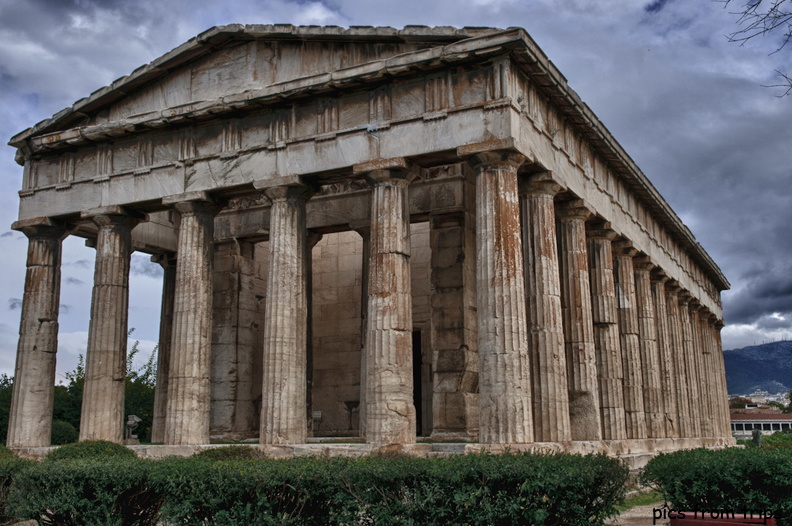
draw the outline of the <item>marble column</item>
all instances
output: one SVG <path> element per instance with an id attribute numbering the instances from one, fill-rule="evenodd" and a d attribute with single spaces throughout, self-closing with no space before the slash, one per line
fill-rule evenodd
<path id="1" fill-rule="evenodd" d="M 570 424 L 568 390 L 557 242 L 554 197 L 562 188 L 545 173 L 531 175 L 522 185 L 523 254 L 527 303 L 530 363 L 531 367 L 534 432 L 534 440 L 542 442 L 569 442 L 572 438 Z"/>
<path id="2" fill-rule="evenodd" d="M 690 302 L 692 298 L 688 292 L 684 290 L 679 294 L 679 313 L 683 345 L 683 350 L 686 372 L 689 405 L 690 429 L 692 437 L 701 437 L 700 411 L 700 402 L 699 381 L 692 328 L 690 322 Z"/>
<path id="3" fill-rule="evenodd" d="M 657 342 L 657 330 L 651 280 L 651 270 L 655 267 L 648 258 L 644 257 L 633 260 L 638 324 L 639 343 L 641 358 L 642 384 L 644 405 L 647 433 L 647 438 L 660 438 L 665 436 L 665 429 L 664 422 L 665 416 L 662 405 L 661 368 Z"/>
<path id="4" fill-rule="evenodd" d="M 729 438 L 731 437 L 730 414 L 728 403 L 728 391 L 726 381 L 724 360 L 721 336 L 721 331 L 724 325 L 722 320 L 718 320 L 716 316 L 713 325 L 713 336 L 712 340 L 713 344 L 713 354 L 715 365 L 715 369 L 713 373 L 719 380 L 719 385 L 717 389 L 717 393 L 720 409 L 720 436 Z"/>
<path id="5" fill-rule="evenodd" d="M 211 394 L 210 383 L 213 283 L 213 242 L 214 216 L 218 210 L 206 195 L 179 196 L 163 199 L 164 204 L 172 204 L 181 217 L 178 235 L 173 324 L 164 441 L 166 445 L 196 445 L 209 443 Z"/>
<path id="6" fill-rule="evenodd" d="M 129 272 L 132 251 L 131 231 L 144 216 L 117 206 L 82 212 L 82 217 L 91 219 L 97 227 L 95 270 L 85 369 L 85 380 L 82 401 L 79 439 L 84 440 L 104 440 L 119 443 L 123 440 L 124 412 L 124 394 L 126 371 L 128 328 Z"/>
<path id="7" fill-rule="evenodd" d="M 12 228 L 23 232 L 28 238 L 27 267 L 21 313 L 19 337 L 6 443 L 7 447 L 41 447 L 50 445 L 54 395 L 60 288 L 60 273 L 62 240 L 67 234 L 66 228 L 58 222 L 44 217 L 14 222 Z"/>
<path id="8" fill-rule="evenodd" d="M 613 264 L 612 243 L 617 234 L 605 224 L 588 231 L 588 248 L 590 277 L 592 300 L 592 315 L 596 348 L 602 422 L 604 440 L 619 440 L 627 438 L 623 384 L 623 369 L 618 322 L 618 313 L 615 289 Z"/>
<path id="9" fill-rule="evenodd" d="M 534 441 L 531 395 L 531 382 L 526 315 L 526 300 L 524 282 L 517 172 L 524 159 L 522 155 L 508 151 L 488 151 L 473 155 L 468 159 L 476 171 L 477 322 L 478 332 L 480 417 L 479 442 L 485 444 L 529 443 Z"/>
<path id="10" fill-rule="evenodd" d="M 308 304 L 306 262 L 308 256 L 305 206 L 310 194 L 309 188 L 302 186 L 284 186 L 266 189 L 265 193 L 272 202 L 270 214 L 269 261 L 266 304 L 266 317 L 264 329 L 264 356 L 260 440 L 261 444 L 288 444 L 305 443 L 307 434 L 306 405 L 307 401 L 306 382 Z"/>
<path id="11" fill-rule="evenodd" d="M 615 284 L 619 322 L 619 336 L 622 355 L 623 376 L 623 389 L 627 439 L 643 439 L 647 437 L 643 396 L 643 378 L 638 319 L 638 308 L 636 296 L 633 259 L 637 255 L 637 251 L 627 240 L 618 240 L 613 245 L 616 280 Z"/>
<path id="12" fill-rule="evenodd" d="M 669 280 L 666 287 L 666 303 L 668 314 L 668 322 L 670 345 L 672 350 L 674 379 L 676 387 L 678 428 L 680 437 L 694 437 L 690 418 L 690 397 L 688 383 L 688 371 L 685 356 L 685 351 L 682 326 L 679 309 L 679 288 L 677 281 Z"/>
<path id="13" fill-rule="evenodd" d="M 677 387 L 675 379 L 674 341 L 670 329 L 666 293 L 666 283 L 669 278 L 661 273 L 663 271 L 657 271 L 652 277 L 651 283 L 655 317 L 659 368 L 658 367 L 662 395 L 661 400 L 662 405 L 664 437 L 673 438 L 679 437 L 678 405 Z"/>
<path id="14" fill-rule="evenodd" d="M 173 326 L 173 315 L 176 278 L 176 265 L 175 254 L 163 254 L 158 256 L 153 256 L 152 261 L 160 264 L 163 269 L 163 283 L 161 305 L 159 340 L 157 351 L 157 371 L 154 398 L 154 403 L 151 434 L 151 443 L 164 443 L 168 387 L 168 379 L 170 367 L 171 341 Z"/>
<path id="15" fill-rule="evenodd" d="M 592 214 L 580 199 L 561 204 L 557 210 L 559 241 L 559 252 L 563 318 L 569 395 L 570 423 L 572 440 L 583 441 L 598 441 L 602 439 L 601 418 L 594 333 L 589 275 L 585 222 Z"/>
<path id="16" fill-rule="evenodd" d="M 365 165 L 356 167 L 355 172 L 364 173 L 371 186 L 371 238 L 369 250 L 369 265 L 366 340 L 366 391 L 365 395 L 366 407 L 366 442 L 374 444 L 402 444 L 415 442 L 415 408 L 413 404 L 412 321 L 412 290 L 410 280 L 410 217 L 408 197 L 409 174 L 402 160 L 393 160 L 393 164 L 367 171 Z"/>
<path id="17" fill-rule="evenodd" d="M 699 304 L 692 319 L 697 343 L 700 366 L 699 378 L 702 383 L 702 399 L 703 397 L 702 421 L 703 427 L 702 432 L 704 437 L 712 437 L 716 436 L 715 429 L 715 425 L 717 421 L 717 409 L 714 403 L 715 392 L 714 383 L 715 380 L 712 369 L 712 355 L 705 336 L 708 313 L 706 308 Z"/>

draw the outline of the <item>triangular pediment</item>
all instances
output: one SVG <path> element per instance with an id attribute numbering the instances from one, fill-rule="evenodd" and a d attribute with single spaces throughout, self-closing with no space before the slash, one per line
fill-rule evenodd
<path id="1" fill-rule="evenodd" d="M 18 147 L 29 137 L 62 131 L 77 126 L 96 126 L 170 109 L 196 105 L 231 95 L 261 90 L 268 87 L 307 77 L 313 77 L 395 56 L 502 31 L 494 28 L 465 28 L 408 26 L 400 30 L 388 27 L 356 27 L 352 28 L 280 25 L 229 25 L 210 29 L 171 51 L 79 101 L 48 119 L 18 134 L 9 143 Z"/>

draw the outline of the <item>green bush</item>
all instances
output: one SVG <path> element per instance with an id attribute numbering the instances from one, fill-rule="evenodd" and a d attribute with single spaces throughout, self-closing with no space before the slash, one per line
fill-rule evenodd
<path id="1" fill-rule="evenodd" d="M 128 448 L 119 444 L 107 441 L 95 440 L 97 441 L 84 441 L 64 445 L 52 451 L 47 455 L 46 460 L 89 459 L 120 457 L 137 458 L 136 453 Z"/>
<path id="2" fill-rule="evenodd" d="M 225 446 L 203 450 L 192 456 L 195 458 L 217 461 L 234 460 L 257 459 L 265 458 L 264 453 L 255 446 Z"/>
<path id="3" fill-rule="evenodd" d="M 648 463 L 641 476 L 640 481 L 661 492 L 667 504 L 673 509 L 696 511 L 723 510 L 738 512 L 764 512 L 770 510 L 776 517 L 779 524 L 792 525 L 792 452 L 782 449 L 746 448 L 730 448 L 721 450 L 698 449 L 658 455 Z"/>
<path id="4" fill-rule="evenodd" d="M 769 449 L 792 449 L 792 433 L 787 433 L 779 432 L 768 436 L 764 436 L 762 440 L 762 448 Z"/>
<path id="5" fill-rule="evenodd" d="M 11 451 L 0 445 L 0 524 L 8 524 L 16 521 L 17 517 L 9 510 L 8 499 L 8 494 L 11 486 L 15 478 L 34 463 L 34 461 L 18 458 Z"/>
<path id="6" fill-rule="evenodd" d="M 54 420 L 52 424 L 51 439 L 51 445 L 62 445 L 76 442 L 78 438 L 78 431 L 71 423 L 60 420 Z"/>
<path id="7" fill-rule="evenodd" d="M 35 463 L 15 477 L 9 496 L 10 507 L 19 519 L 35 519 L 46 525 L 61 526 L 156 525 L 162 500 L 161 496 L 152 490 L 148 482 L 148 473 L 152 462 L 137 458 L 106 457 L 90 459 L 77 458 Z"/>
<path id="8" fill-rule="evenodd" d="M 151 473 L 151 484 L 167 499 L 161 513 L 163 522 L 182 524 L 267 525 L 374 524 L 378 525 L 515 524 L 559 525 L 566 524 L 604 524 L 605 519 L 617 513 L 615 506 L 622 498 L 628 471 L 619 461 L 602 456 L 524 455 L 476 455 L 429 459 L 405 457 L 321 458 L 297 458 L 285 460 L 210 461 L 203 458 L 169 459 L 155 463 Z"/>

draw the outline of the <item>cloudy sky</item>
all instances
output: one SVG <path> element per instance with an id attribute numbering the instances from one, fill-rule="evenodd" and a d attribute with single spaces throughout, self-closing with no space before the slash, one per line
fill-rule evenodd
<path id="1" fill-rule="evenodd" d="M 0 243 L 0 373 L 13 373 L 25 268 L 27 240 L 9 227 L 16 217 L 22 170 L 14 161 L 14 150 L 5 144 L 10 137 L 159 56 L 211 26 L 228 24 L 363 25 L 428 25 L 522 27 L 527 30 L 651 180 L 726 274 L 733 288 L 723 294 L 725 315 L 724 348 L 735 348 L 792 336 L 792 97 L 778 97 L 784 90 L 762 87 L 779 83 L 776 70 L 792 73 L 792 46 L 774 54 L 780 43 L 774 36 L 753 40 L 740 47 L 725 37 L 738 29 L 735 11 L 746 0 L 735 0 L 727 9 L 717 0 L 332 0 L 323 1 L 249 0 L 0 0 Z M 58 374 L 71 370 L 86 346 L 94 255 L 78 237 L 64 242 Z M 133 255 L 130 320 L 145 359 L 157 338 L 161 273 L 143 254 Z"/>

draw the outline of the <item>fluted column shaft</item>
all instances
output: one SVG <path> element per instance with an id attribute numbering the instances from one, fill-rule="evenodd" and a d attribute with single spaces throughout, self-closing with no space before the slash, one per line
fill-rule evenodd
<path id="1" fill-rule="evenodd" d="M 703 409 L 701 414 L 703 427 L 702 432 L 704 437 L 713 437 L 717 436 L 715 429 L 717 421 L 717 407 L 715 407 L 715 394 L 717 391 L 714 384 L 716 380 L 712 365 L 712 357 L 711 350 L 706 339 L 706 328 L 708 315 L 704 306 L 699 306 L 692 319 L 697 341 L 698 351 L 700 363 L 700 372 L 699 376 L 702 383 L 702 395 Z"/>
<path id="2" fill-rule="evenodd" d="M 120 443 L 123 438 L 124 410 L 124 395 L 128 328 L 129 271 L 132 250 L 131 243 L 131 231 L 140 218 L 119 214 L 101 214 L 90 217 L 97 227 L 95 271 L 87 349 L 79 436 L 80 440 L 104 440 Z"/>
<path id="3" fill-rule="evenodd" d="M 164 255 L 151 258 L 163 267 L 163 283 L 161 305 L 159 340 L 157 351 L 157 371 L 154 395 L 154 403 L 151 434 L 151 443 L 158 443 L 164 442 L 168 387 L 168 381 L 170 366 L 171 345 L 176 279 L 176 263 L 173 255 Z"/>
<path id="4" fill-rule="evenodd" d="M 533 175 L 522 187 L 523 243 L 529 338 L 529 347 L 531 368 L 534 433 L 534 440 L 544 442 L 566 442 L 572 439 L 570 424 L 568 391 L 558 255 L 556 232 L 554 197 L 562 188 L 545 174 Z"/>
<path id="5" fill-rule="evenodd" d="M 601 419 L 596 356 L 589 275 L 585 222 L 592 215 L 580 200 L 561 204 L 558 211 L 559 229 L 562 303 L 569 399 L 571 432 L 572 440 L 587 441 L 598 441 L 602 439 Z"/>
<path id="6" fill-rule="evenodd" d="M 618 317 L 613 268 L 612 242 L 616 235 L 612 230 L 605 228 L 588 231 L 588 245 L 589 265 L 592 300 L 592 317 L 594 326 L 595 346 L 597 353 L 597 361 L 603 434 L 604 440 L 618 440 L 627 438 L 624 405 L 623 380 L 623 368 L 619 337 Z"/>
<path id="7" fill-rule="evenodd" d="M 652 280 L 652 297 L 654 305 L 659 365 L 659 372 L 661 391 L 661 398 L 663 418 L 664 437 L 673 438 L 679 437 L 678 404 L 677 385 L 675 379 L 674 341 L 670 329 L 666 293 L 666 284 L 668 277 L 661 275 Z"/>
<path id="8" fill-rule="evenodd" d="M 22 231 L 29 239 L 24 293 L 21 313 L 19 338 L 6 443 L 7 447 L 41 447 L 50 445 L 52 416 L 53 411 L 60 289 L 60 273 L 62 240 L 66 234 L 65 228 L 47 219 L 43 219 L 32 225 L 27 222 L 16 222 L 12 228 Z"/>
<path id="9" fill-rule="evenodd" d="M 642 439 L 647 437 L 643 396 L 643 379 L 638 318 L 638 309 L 636 296 L 633 259 L 638 252 L 627 242 L 623 240 L 614 244 L 614 259 L 616 275 L 616 291 L 619 320 L 619 334 L 622 356 L 624 401 L 627 437 L 633 439 Z"/>
<path id="10" fill-rule="evenodd" d="M 210 384 L 213 275 L 213 237 L 214 215 L 217 210 L 211 203 L 204 201 L 184 201 L 175 203 L 174 207 L 180 215 L 180 226 L 178 235 L 176 277 L 167 406 L 164 442 L 169 445 L 209 444 L 211 390 Z"/>
<path id="11" fill-rule="evenodd" d="M 532 422 L 531 387 L 521 233 L 520 228 L 517 171 L 524 160 L 523 155 L 507 152 L 488 152 L 475 155 L 471 161 L 476 170 L 477 321 L 478 327 L 480 419 L 479 443 L 531 443 L 534 439 Z"/>
<path id="12" fill-rule="evenodd" d="M 682 325 L 680 317 L 678 295 L 679 288 L 676 282 L 669 282 L 666 288 L 666 303 L 668 314 L 670 344 L 672 349 L 674 378 L 676 387 L 677 403 L 677 418 L 680 437 L 694 437 L 690 420 L 690 398 L 688 384 L 688 370 L 685 358 L 685 350 Z"/>
<path id="13" fill-rule="evenodd" d="M 697 437 L 701 437 L 700 407 L 701 399 L 699 389 L 699 379 L 696 355 L 696 351 L 690 319 L 690 295 L 684 290 L 679 299 L 679 313 L 682 332 L 684 359 L 685 363 L 688 392 L 690 424 L 690 436 Z"/>
<path id="14" fill-rule="evenodd" d="M 661 370 L 657 341 L 657 331 L 650 273 L 654 266 L 645 259 L 634 261 L 634 273 L 640 347 L 643 395 L 647 434 L 648 438 L 660 438 L 665 436 L 664 415 L 661 400 L 662 395 L 661 386 Z"/>
<path id="15" fill-rule="evenodd" d="M 368 324 L 368 287 L 371 237 L 370 232 L 370 225 L 354 228 L 362 238 L 361 293 L 361 338 L 360 389 L 359 412 L 359 431 L 360 437 L 366 437 L 366 380 L 367 374 L 366 363 L 366 340 Z"/>
<path id="16" fill-rule="evenodd" d="M 260 438 L 261 444 L 289 444 L 305 442 L 307 434 L 306 406 L 307 392 L 306 386 L 307 326 L 308 322 L 306 260 L 308 256 L 305 206 L 309 193 L 307 187 L 297 186 L 266 189 L 265 193 L 272 201 L 270 214 L 269 267 L 266 304 L 266 318 L 264 326 L 264 345 L 262 399 Z"/>
<path id="17" fill-rule="evenodd" d="M 720 437 L 731 437 L 730 414 L 728 403 L 728 393 L 725 372 L 725 367 L 721 336 L 721 331 L 724 325 L 721 320 L 715 319 L 712 331 L 713 352 L 715 364 L 715 369 L 714 373 L 719 380 L 719 386 L 717 397 L 720 407 Z"/>
<path id="18" fill-rule="evenodd" d="M 366 442 L 379 444 L 416 442 L 415 408 L 413 402 L 412 352 L 412 309 L 410 259 L 410 233 L 407 174 L 403 170 L 385 169 L 368 172 L 367 177 L 372 187 L 371 202 L 371 216 L 366 343 L 366 420 Z"/>

